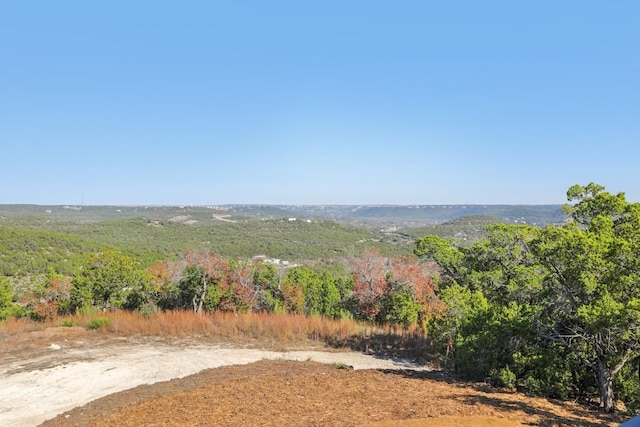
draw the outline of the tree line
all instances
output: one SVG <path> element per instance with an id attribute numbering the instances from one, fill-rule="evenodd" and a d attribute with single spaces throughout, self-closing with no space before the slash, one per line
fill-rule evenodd
<path id="1" fill-rule="evenodd" d="M 159 262 L 144 270 L 134 257 L 108 250 L 90 254 L 72 276 L 65 276 L 51 269 L 42 282 L 35 286 L 25 303 L 11 302 L 8 281 L 2 281 L 5 287 L 0 289 L 0 302 L 5 288 L 4 318 L 11 316 L 29 316 L 36 320 L 48 320 L 60 315 L 99 310 L 135 310 L 147 315 L 162 310 L 192 310 L 197 313 L 219 311 L 289 313 L 338 318 L 350 318 L 363 321 L 394 324 L 406 329 L 419 323 L 426 325 L 426 320 L 436 311 L 439 304 L 428 263 L 409 257 L 384 257 L 374 248 L 341 263 L 296 266 L 285 268 L 269 263 L 230 258 L 208 251 L 188 251 L 177 259 Z"/>

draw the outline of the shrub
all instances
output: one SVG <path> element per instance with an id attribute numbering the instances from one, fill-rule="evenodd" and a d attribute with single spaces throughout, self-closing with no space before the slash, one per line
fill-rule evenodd
<path id="1" fill-rule="evenodd" d="M 91 330 L 95 330 L 100 328 L 109 326 L 110 322 L 110 319 L 105 317 L 99 317 L 92 320 L 88 323 L 87 328 Z"/>
<path id="2" fill-rule="evenodd" d="M 68 327 L 72 327 L 73 325 L 73 320 L 71 319 L 63 319 L 61 323 L 61 326 Z"/>
<path id="3" fill-rule="evenodd" d="M 153 303 L 150 302 L 146 302 L 148 303 L 143 304 L 138 311 L 142 317 L 147 318 L 151 318 L 158 314 L 160 311 L 157 305 Z"/>
<path id="4" fill-rule="evenodd" d="M 507 366 L 497 371 L 493 369 L 490 374 L 490 380 L 491 384 L 497 387 L 503 387 L 511 389 L 516 389 L 516 374 L 510 370 L 509 366 Z"/>

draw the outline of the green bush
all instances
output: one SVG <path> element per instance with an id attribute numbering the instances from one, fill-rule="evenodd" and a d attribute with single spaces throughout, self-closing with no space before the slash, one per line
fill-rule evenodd
<path id="1" fill-rule="evenodd" d="M 497 387 L 502 387 L 512 389 L 516 389 L 516 374 L 510 370 L 508 364 L 506 367 L 499 370 L 493 370 L 490 374 L 490 380 L 491 384 Z"/>
<path id="2" fill-rule="evenodd" d="M 65 319 L 61 321 L 61 326 L 68 327 L 72 327 L 73 325 L 73 320 L 71 319 Z"/>
<path id="3" fill-rule="evenodd" d="M 153 317 L 160 312 L 160 311 L 159 307 L 155 304 L 150 302 L 148 302 L 144 304 L 138 310 L 141 315 L 146 318 L 150 318 Z"/>
<path id="4" fill-rule="evenodd" d="M 109 326 L 110 322 L 111 321 L 107 318 L 103 317 L 99 317 L 92 320 L 88 323 L 87 328 L 91 330 L 95 330 L 100 328 Z"/>

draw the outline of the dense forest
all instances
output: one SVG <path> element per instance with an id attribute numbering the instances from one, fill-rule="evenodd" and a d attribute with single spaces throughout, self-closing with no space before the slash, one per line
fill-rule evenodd
<path id="1" fill-rule="evenodd" d="M 427 338 L 438 352 L 445 371 L 462 377 L 560 399 L 599 399 L 604 411 L 613 411 L 619 401 L 632 411 L 640 410 L 640 288 L 640 204 L 628 202 L 623 193 L 611 194 L 597 184 L 570 187 L 562 216 L 535 226 L 526 220 L 510 221 L 502 217 L 476 213 L 418 227 L 362 227 L 306 215 L 290 207 L 244 207 L 233 210 L 184 208 L 124 209 L 47 207 L 44 214 L 34 213 L 33 207 L 5 206 L 0 211 L 0 319 L 27 317 L 39 322 L 72 313 L 109 310 L 132 310 L 147 316 L 166 310 L 215 311 L 254 311 L 354 319 L 375 324 L 389 324 Z"/>

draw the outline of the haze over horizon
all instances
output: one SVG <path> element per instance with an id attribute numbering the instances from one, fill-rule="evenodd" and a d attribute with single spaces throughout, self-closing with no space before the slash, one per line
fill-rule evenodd
<path id="1" fill-rule="evenodd" d="M 258 204 L 281 205 L 438 205 L 561 204 L 570 185 L 596 182 L 612 193 L 625 192 L 630 201 L 640 201 L 638 162 L 640 155 L 640 56 L 633 54 L 640 44 L 639 3 L 631 1 L 607 2 L 595 1 L 500 2 L 323 2 L 170 2 L 6 2 L 0 5 L 0 48 L 4 61 L 0 71 L 0 180 L 0 204 L 81 205 L 195 205 Z"/>
<path id="2" fill-rule="evenodd" d="M 49 204 L 33 203 L 0 203 L 0 206 L 42 206 L 44 207 L 53 206 L 65 208 L 100 207 L 161 208 L 165 207 L 174 208 L 209 208 L 213 209 L 237 206 L 262 206 L 285 207 L 291 206 L 296 207 L 320 207 L 324 206 L 367 207 L 382 207 L 423 208 L 432 206 L 437 207 L 458 207 L 475 206 L 479 207 L 502 206 L 561 206 L 561 203 L 520 204 L 503 204 L 499 203 L 495 204 L 465 204 L 461 203 L 457 204 L 359 204 L 283 204 L 257 203 L 240 203 L 230 204 L 226 203 L 218 204 L 86 204 L 82 203 Z"/>

